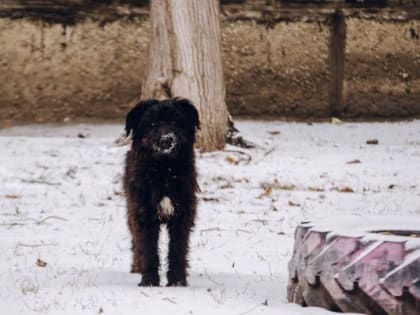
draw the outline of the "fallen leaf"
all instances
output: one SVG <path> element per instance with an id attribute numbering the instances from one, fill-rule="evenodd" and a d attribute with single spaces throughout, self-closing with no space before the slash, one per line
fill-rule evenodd
<path id="1" fill-rule="evenodd" d="M 44 261 L 38 258 L 36 262 L 36 265 L 39 267 L 46 267 L 47 265 L 48 264 Z"/>
<path id="2" fill-rule="evenodd" d="M 5 195 L 5 198 L 10 199 L 18 199 L 22 196 L 15 195 L 9 194 L 11 195 Z"/>
<path id="3" fill-rule="evenodd" d="M 271 135 L 277 135 L 281 133 L 280 131 L 274 130 L 273 131 L 269 131 L 267 132 Z"/>
<path id="4" fill-rule="evenodd" d="M 354 190 L 351 188 L 347 186 L 344 187 L 338 188 L 335 189 L 339 192 L 346 193 L 354 193 Z"/>
<path id="5" fill-rule="evenodd" d="M 228 156 L 224 159 L 229 163 L 235 165 L 236 165 L 240 162 L 232 156 Z"/>
<path id="6" fill-rule="evenodd" d="M 298 207 L 302 206 L 298 203 L 295 203 L 295 202 L 290 201 L 288 202 L 289 206 Z"/>
<path id="7" fill-rule="evenodd" d="M 388 189 L 393 189 L 397 186 L 394 184 L 392 184 L 388 186 Z"/>
<path id="8" fill-rule="evenodd" d="M 262 197 L 266 197 L 271 196 L 273 191 L 273 187 L 271 186 L 267 186 L 264 190 L 264 192 L 259 196 Z"/>

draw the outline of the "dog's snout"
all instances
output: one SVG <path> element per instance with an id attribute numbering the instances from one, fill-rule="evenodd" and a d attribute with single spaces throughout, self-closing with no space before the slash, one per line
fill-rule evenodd
<path id="1" fill-rule="evenodd" d="M 169 137 L 161 137 L 160 139 L 159 146 L 163 149 L 167 149 L 171 147 L 173 143 L 173 138 L 168 136 Z"/>
<path id="2" fill-rule="evenodd" d="M 170 133 L 169 134 L 165 134 L 160 137 L 159 142 L 159 146 L 161 150 L 169 150 L 173 149 L 176 143 L 176 138 L 174 134 Z"/>

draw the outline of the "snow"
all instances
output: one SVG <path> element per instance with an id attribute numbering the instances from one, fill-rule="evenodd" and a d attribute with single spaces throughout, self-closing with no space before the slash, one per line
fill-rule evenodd
<path id="1" fill-rule="evenodd" d="M 228 146 L 224 152 L 197 154 L 201 191 L 197 222 L 191 244 L 189 288 L 138 288 L 139 276 L 128 273 L 131 259 L 129 233 L 126 225 L 125 201 L 121 193 L 121 178 L 126 147 L 114 146 L 114 139 L 121 133 L 122 125 L 43 125 L 16 127 L 0 130 L 0 263 L 0 306 L 3 314 L 165 314 L 251 314 L 324 315 L 332 313 L 318 308 L 304 308 L 286 302 L 287 264 L 292 254 L 294 229 L 301 220 L 330 220 L 336 215 L 354 217 L 396 215 L 420 219 L 420 120 L 408 122 L 388 123 L 371 123 L 317 124 L 252 121 L 239 121 L 237 125 L 245 138 L 257 144 L 255 149 L 246 150 Z M 161 254 L 165 255 L 166 233 L 161 238 Z M 365 144 L 369 139 L 378 139 L 378 145 Z M 166 283 L 164 263 L 162 269 L 162 286 Z"/>
<path id="2" fill-rule="evenodd" d="M 376 215 L 337 215 L 327 220 L 321 219 L 313 220 L 303 225 L 310 227 L 312 231 L 324 232 L 328 232 L 327 239 L 335 238 L 337 235 L 350 237 L 361 238 L 363 242 L 379 241 L 383 242 L 388 241 L 388 242 L 405 243 L 405 248 L 411 250 L 409 251 L 420 249 L 420 237 L 412 237 L 404 235 L 392 234 L 392 231 L 403 231 L 409 234 L 414 234 L 420 231 L 420 216 L 407 214 L 398 216 L 392 215 L 382 215 L 379 217 Z M 381 232 L 389 232 L 390 234 Z"/>

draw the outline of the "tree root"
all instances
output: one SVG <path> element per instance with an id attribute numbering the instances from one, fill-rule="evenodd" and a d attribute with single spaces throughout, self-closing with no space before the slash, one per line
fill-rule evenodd
<path id="1" fill-rule="evenodd" d="M 231 116 L 229 116 L 228 121 L 228 129 L 225 137 L 226 143 L 235 146 L 248 149 L 253 148 L 255 148 L 255 144 L 249 141 L 244 139 L 243 137 L 239 135 L 239 131 L 235 126 L 233 120 Z"/>

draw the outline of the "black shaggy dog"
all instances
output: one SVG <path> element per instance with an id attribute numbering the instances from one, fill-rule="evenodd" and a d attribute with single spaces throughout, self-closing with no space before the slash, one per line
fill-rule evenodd
<path id="1" fill-rule="evenodd" d="M 158 286 L 160 282 L 159 275 L 159 264 L 158 241 L 161 224 L 166 224 L 169 236 L 168 269 L 167 276 L 168 286 L 187 286 L 186 269 L 188 265 L 187 256 L 189 248 L 189 239 L 196 215 L 196 192 L 198 188 L 197 182 L 193 147 L 195 139 L 195 133 L 199 125 L 198 111 L 187 99 L 176 98 L 168 100 L 159 101 L 153 99 L 139 102 L 126 116 L 126 132 L 128 136 L 132 132 L 133 140 L 131 148 L 127 153 L 124 180 L 124 188 L 127 196 L 128 218 L 128 223 L 132 238 L 133 262 L 131 272 L 142 274 L 141 286 Z"/>

